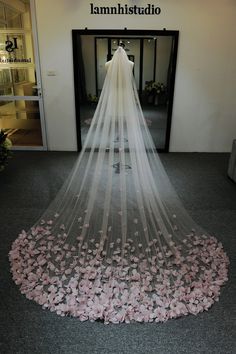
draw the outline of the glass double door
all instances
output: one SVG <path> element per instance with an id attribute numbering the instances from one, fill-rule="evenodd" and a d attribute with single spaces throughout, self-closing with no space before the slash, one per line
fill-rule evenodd
<path id="1" fill-rule="evenodd" d="M 41 86 L 39 63 L 37 49 L 37 42 L 36 29 L 34 15 L 34 1 L 30 0 L 19 0 L 15 1 L 9 0 L 0 0 L 0 130 L 4 131 L 12 141 L 14 147 L 19 148 L 46 149 L 46 139 Z"/>

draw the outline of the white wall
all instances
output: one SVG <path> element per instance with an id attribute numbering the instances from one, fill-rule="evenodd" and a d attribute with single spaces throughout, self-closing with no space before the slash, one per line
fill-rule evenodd
<path id="1" fill-rule="evenodd" d="M 129 29 L 167 29 L 180 31 L 178 58 L 172 123 L 170 151 L 195 151 L 226 152 L 231 150 L 232 138 L 236 138 L 236 43 L 235 39 L 236 31 L 235 23 L 236 7 L 236 0 L 206 0 L 201 2 L 194 0 L 166 0 L 152 1 L 151 3 L 160 5 L 162 12 L 160 16 L 116 15 L 90 15 L 90 0 L 36 0 L 40 56 L 42 71 L 43 87 L 49 149 L 54 150 L 76 150 L 76 144 L 72 49 L 71 30 L 84 28 L 95 29 L 121 29 L 125 27 Z M 108 0 L 106 6 L 116 6 L 117 3 L 128 4 L 146 5 L 148 1 L 138 0 Z M 48 69 L 57 71 L 57 76 L 53 77 L 47 76 Z M 103 1 L 94 0 L 94 5 L 105 6 Z"/>

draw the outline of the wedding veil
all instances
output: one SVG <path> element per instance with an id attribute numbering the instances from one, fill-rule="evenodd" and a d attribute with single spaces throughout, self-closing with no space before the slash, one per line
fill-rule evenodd
<path id="1" fill-rule="evenodd" d="M 13 244 L 10 254 L 11 268 L 14 280 L 24 295 L 60 315 L 69 315 L 77 317 L 81 320 L 101 320 L 114 323 L 136 321 L 163 321 L 190 313 L 195 314 L 209 308 L 218 298 L 221 286 L 227 279 L 227 269 L 228 259 L 220 243 L 195 224 L 182 205 L 173 188 L 159 158 L 143 115 L 133 75 L 133 63 L 129 61 L 126 52 L 119 46 L 111 61 L 107 63 L 107 73 L 101 95 L 85 143 L 71 174 L 54 200 L 36 224 L 27 232 L 23 231 Z"/>

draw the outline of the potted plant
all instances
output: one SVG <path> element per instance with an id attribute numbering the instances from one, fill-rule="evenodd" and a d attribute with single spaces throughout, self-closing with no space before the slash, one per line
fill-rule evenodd
<path id="1" fill-rule="evenodd" d="M 163 98 L 165 95 L 166 91 L 166 87 L 163 83 L 152 81 L 146 81 L 145 84 L 145 91 L 147 98 L 148 102 L 154 104 L 154 105 L 158 105 L 161 101 L 162 103 Z"/>
<path id="2" fill-rule="evenodd" d="M 0 130 L 0 171 L 4 170 L 6 164 L 11 155 L 11 151 L 10 150 L 12 146 L 12 143 L 10 139 L 8 137 L 7 139 L 7 134 Z"/>
<path id="3" fill-rule="evenodd" d="M 96 95 L 88 94 L 87 98 L 88 102 L 92 105 L 96 105 L 98 102 L 98 97 Z"/>

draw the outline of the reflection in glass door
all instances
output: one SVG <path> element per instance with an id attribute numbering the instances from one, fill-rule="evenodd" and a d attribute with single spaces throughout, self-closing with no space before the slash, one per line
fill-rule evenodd
<path id="1" fill-rule="evenodd" d="M 170 31 L 146 30 L 142 31 L 132 30 L 84 30 L 72 30 L 73 49 L 76 113 L 78 148 L 79 150 L 83 144 L 92 121 L 97 104 L 103 85 L 106 73 L 105 66 L 105 62 L 111 59 L 120 41 L 125 45 L 125 49 L 128 56 L 134 63 L 134 67 L 133 72 L 138 92 L 143 113 L 155 145 L 158 151 L 168 151 L 169 147 L 173 101 L 178 42 L 178 31 Z"/>
<path id="2" fill-rule="evenodd" d="M 0 129 L 7 133 L 12 142 L 14 147 L 27 147 L 39 149 L 46 149 L 46 140 L 41 89 L 36 37 L 36 29 L 34 17 L 34 1 L 30 0 L 19 0 L 15 1 L 9 0 L 0 0 Z"/>
<path id="3" fill-rule="evenodd" d="M 134 76 L 136 83 L 137 88 L 139 88 L 139 84 L 140 76 L 139 78 L 140 72 L 140 39 L 134 38 L 114 38 L 110 41 L 112 42 L 111 47 L 112 55 L 113 55 L 117 48 L 120 42 L 122 42 L 125 50 L 129 59 L 130 60 L 134 62 Z"/>
<path id="4" fill-rule="evenodd" d="M 125 45 L 125 49 L 128 57 L 131 61 L 135 62 L 134 69 L 134 75 L 137 87 L 139 88 L 140 74 L 140 39 L 132 38 L 112 38 L 103 37 L 95 39 L 96 49 L 96 74 L 97 82 L 96 93 L 99 98 L 102 89 L 106 74 L 106 69 L 105 65 L 106 61 L 111 59 L 119 44 L 121 41 Z"/>
<path id="5" fill-rule="evenodd" d="M 99 99 L 106 73 L 105 62 L 111 59 L 121 41 L 129 59 L 134 62 L 134 67 L 133 72 L 144 116 L 156 147 L 160 150 L 164 150 L 167 143 L 167 125 L 168 105 L 167 96 L 168 80 L 170 61 L 172 40 L 171 36 L 143 36 L 137 37 L 127 36 L 112 37 L 95 37 L 96 79 L 96 97 Z M 93 115 L 90 106 L 90 120 Z M 84 52 L 86 48 L 84 45 Z"/>

